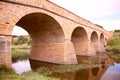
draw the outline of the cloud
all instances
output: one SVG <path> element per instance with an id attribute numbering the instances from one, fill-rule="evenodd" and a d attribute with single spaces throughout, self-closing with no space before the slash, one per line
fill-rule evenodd
<path id="1" fill-rule="evenodd" d="M 64 0 L 49 0 L 63 7 L 64 8 L 65 8 L 80 16 L 84 18 L 90 19 L 94 18 L 98 18 L 104 16 L 114 14 L 120 12 L 120 6 L 119 8 L 120 2 L 120 0 L 75 0 L 77 1 L 73 0 L 68 0 L 70 1 Z"/>

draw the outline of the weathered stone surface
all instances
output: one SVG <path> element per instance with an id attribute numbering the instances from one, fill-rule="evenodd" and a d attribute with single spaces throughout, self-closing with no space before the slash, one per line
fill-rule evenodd
<path id="1" fill-rule="evenodd" d="M 8 68 L 12 67 L 11 66 L 11 59 L 10 46 L 10 42 L 7 40 L 9 39 L 4 36 L 0 36 L 0 68 L 2 66 L 6 66 Z"/>
<path id="2" fill-rule="evenodd" d="M 10 49 L 10 42 L 8 42 L 7 38 L 3 36 L 0 36 L 0 54 L 4 54 L 9 53 Z"/>

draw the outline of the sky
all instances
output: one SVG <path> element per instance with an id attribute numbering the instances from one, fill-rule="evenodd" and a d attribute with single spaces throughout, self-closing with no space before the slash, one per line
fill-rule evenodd
<path id="1" fill-rule="evenodd" d="M 114 31 L 112 30 L 120 29 L 120 0 L 49 0 L 52 2 L 68 10 L 81 17 L 92 22 L 92 23 L 97 24 L 103 26 L 103 28 L 109 31 Z M 24 30 L 18 27 L 15 27 L 13 31 L 13 35 L 14 34 L 22 35 L 21 34 L 27 35 L 27 32 L 23 31 Z"/>

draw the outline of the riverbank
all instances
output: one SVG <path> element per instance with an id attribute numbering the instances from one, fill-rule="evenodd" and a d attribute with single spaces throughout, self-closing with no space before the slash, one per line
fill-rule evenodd
<path id="1" fill-rule="evenodd" d="M 67 74 L 68 73 L 72 74 L 75 73 L 75 72 L 80 70 L 93 68 L 97 67 L 101 67 L 103 65 L 95 64 L 97 65 L 92 65 L 91 63 L 91 65 L 84 63 L 85 64 L 73 65 L 56 65 L 55 67 L 55 65 L 51 67 L 41 67 L 36 70 L 24 73 L 20 75 L 17 74 L 13 71 L 15 70 L 9 69 L 11 70 L 5 69 L 3 66 L 3 69 L 0 69 L 0 80 L 62 80 L 61 77 L 54 76 L 56 75 L 54 74 L 59 74 L 60 75 L 61 74 L 62 75 L 66 73 Z"/>
<path id="2" fill-rule="evenodd" d="M 31 72 L 24 73 L 20 75 L 17 74 L 13 71 L 15 70 L 9 70 L 4 68 L 4 67 L 0 69 L 0 80 L 62 80 L 58 77 L 55 77 L 51 75 L 55 73 L 56 73 L 60 74 L 68 72 L 74 73 L 75 72 L 78 70 L 86 69 L 91 68 L 97 67 L 101 67 L 101 65 L 89 65 L 85 63 L 84 64 L 74 65 L 62 65 L 54 66 L 51 68 L 42 67 L 34 71 L 29 71 Z M 16 63 L 17 60 L 28 59 L 29 53 L 30 44 L 27 43 L 27 44 L 22 41 L 22 38 L 24 39 L 23 37 L 21 38 L 21 37 L 19 38 L 20 40 L 17 42 L 18 39 L 17 38 L 13 40 L 17 40 L 15 42 L 13 42 L 12 49 L 12 57 L 13 61 L 15 61 Z"/>
<path id="3" fill-rule="evenodd" d="M 106 48 L 107 53 L 108 51 L 108 56 L 113 59 L 116 61 L 114 62 L 120 62 L 120 30 L 118 30 L 114 32 L 114 35 L 112 39 L 108 41 Z"/>
<path id="4" fill-rule="evenodd" d="M 16 74 L 13 70 L 4 69 L 3 68 L 1 72 L 0 70 L 0 80 L 60 80 L 58 79 L 46 76 L 43 75 L 38 73 L 39 72 L 33 72 L 33 71 L 25 73 L 21 75 Z"/>

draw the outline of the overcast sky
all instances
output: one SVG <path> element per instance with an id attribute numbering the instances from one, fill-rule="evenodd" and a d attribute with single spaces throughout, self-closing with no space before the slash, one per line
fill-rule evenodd
<path id="1" fill-rule="evenodd" d="M 120 0 L 49 0 L 52 2 L 72 12 L 83 18 L 84 18 L 90 21 L 95 24 L 98 24 L 104 27 L 104 29 L 111 31 L 111 30 L 120 29 Z M 14 34 L 19 33 L 19 34 L 21 33 L 21 29 L 19 29 L 15 27 L 15 29 L 13 33 Z M 22 34 L 25 33 L 23 34 L 28 34 L 26 33 L 22 32 Z"/>

